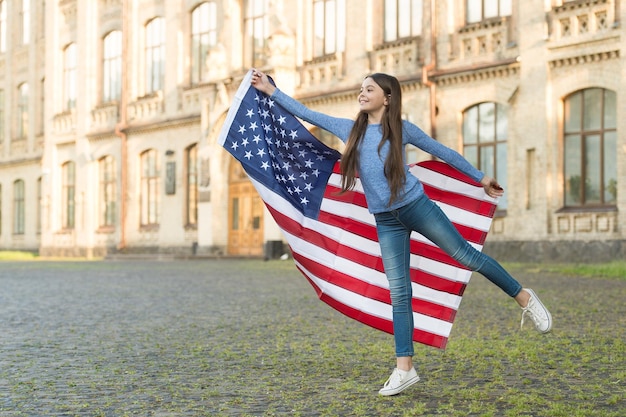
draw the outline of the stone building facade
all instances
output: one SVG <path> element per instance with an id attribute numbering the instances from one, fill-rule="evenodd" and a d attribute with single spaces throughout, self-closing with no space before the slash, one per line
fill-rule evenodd
<path id="1" fill-rule="evenodd" d="M 397 76 L 402 82 L 405 117 L 445 144 L 453 148 L 505 185 L 506 198 L 501 201 L 485 250 L 504 260 L 561 260 L 604 261 L 626 256 L 626 119 L 619 117 L 626 93 L 624 58 L 626 3 L 615 0 L 162 0 L 0 0 L 0 249 L 38 250 L 42 255 L 99 256 L 122 252 L 266 256 L 281 244 L 281 234 L 238 165 L 215 141 L 234 93 L 248 68 L 257 67 L 271 74 L 280 88 L 314 109 L 339 116 L 354 117 L 357 110 L 356 96 L 365 74 L 384 71 Z M 335 137 L 312 128 L 320 139 L 341 149 Z M 424 152 L 410 149 L 409 163 L 429 158 Z"/>

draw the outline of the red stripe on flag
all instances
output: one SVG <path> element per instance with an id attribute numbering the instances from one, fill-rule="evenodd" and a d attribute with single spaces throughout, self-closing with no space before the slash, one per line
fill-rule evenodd
<path id="1" fill-rule="evenodd" d="M 452 193 L 448 191 L 437 188 L 426 183 L 423 183 L 425 193 L 433 200 L 455 207 L 484 216 L 492 217 L 497 206 L 492 203 L 482 200 L 478 200 L 474 198 L 463 195 Z"/>
<path id="2" fill-rule="evenodd" d="M 310 259 L 294 250 L 293 256 L 296 261 L 303 265 L 306 270 L 310 271 L 313 275 L 318 277 L 331 284 L 367 298 L 382 302 L 390 305 L 391 301 L 388 289 L 379 287 L 360 280 L 349 275 L 338 271 L 320 263 Z M 415 293 L 412 302 L 413 312 L 426 315 L 442 320 L 451 322 L 457 312 L 454 309 L 426 300 L 415 298 Z"/>
<path id="3" fill-rule="evenodd" d="M 367 313 L 349 306 L 335 299 L 324 293 L 306 273 L 300 268 L 298 268 L 313 287 L 318 295 L 319 299 L 341 313 L 360 322 L 376 329 L 384 331 L 393 335 L 393 322 Z M 414 341 L 420 343 L 439 348 L 444 349 L 447 344 L 448 338 L 440 335 L 435 334 L 418 329 L 414 329 L 413 336 Z"/>
<path id="4" fill-rule="evenodd" d="M 315 245 L 346 259 L 384 273 L 384 268 L 380 256 L 369 254 L 349 246 L 344 245 L 316 231 L 304 227 L 298 222 L 267 205 L 268 209 L 279 226 L 288 233 L 297 236 L 306 236 L 305 240 Z M 456 295 L 462 295 L 466 287 L 466 284 L 428 273 L 424 271 L 411 268 L 411 280 L 416 283 L 432 289 Z M 421 243 L 413 240 L 411 244 L 412 253 L 421 256 L 426 257 L 455 266 L 460 265 L 446 255 L 437 247 Z M 319 220 L 327 223 L 363 236 L 363 230 L 356 232 L 350 223 L 359 223 L 353 220 L 325 213 Z M 362 229 L 368 228 L 360 222 L 358 228 Z M 333 221 L 325 221 L 332 217 Z M 376 229 L 370 226 L 371 229 Z"/>

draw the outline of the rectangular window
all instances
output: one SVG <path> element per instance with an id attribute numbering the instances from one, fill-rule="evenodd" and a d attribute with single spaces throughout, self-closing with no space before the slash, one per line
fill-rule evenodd
<path id="1" fill-rule="evenodd" d="M 64 50 L 64 88 L 63 92 L 64 96 L 63 107 L 63 111 L 70 111 L 76 107 L 77 87 L 77 82 L 76 78 L 77 70 L 77 65 L 76 44 L 71 42 Z"/>
<path id="2" fill-rule="evenodd" d="M 165 22 L 164 18 L 158 17 L 151 20 L 146 26 L 146 49 L 145 53 L 146 67 L 146 93 L 153 93 L 162 90 L 164 85 L 165 59 Z"/>
<path id="3" fill-rule="evenodd" d="M 22 24 L 22 43 L 25 45 L 30 43 L 30 31 L 31 27 L 30 23 L 31 15 L 30 0 L 22 0 L 21 20 Z"/>
<path id="4" fill-rule="evenodd" d="M 345 45 L 345 0 L 314 0 L 313 7 L 313 57 L 320 57 L 344 51 Z"/>
<path id="5" fill-rule="evenodd" d="M 45 78 L 42 78 L 40 82 L 39 95 L 38 118 L 37 122 L 38 126 L 37 132 L 39 136 L 43 136 L 45 128 L 45 105 L 46 101 L 45 92 Z"/>
<path id="6" fill-rule="evenodd" d="M 157 225 L 159 222 L 159 201 L 160 179 L 157 164 L 157 154 L 155 150 L 147 150 L 141 156 L 141 194 L 140 198 L 141 204 L 140 225 L 143 226 Z"/>
<path id="7" fill-rule="evenodd" d="M 122 49 L 122 35 L 121 31 L 112 31 L 104 38 L 103 49 L 103 102 L 105 103 L 114 101 L 119 99 L 121 92 Z"/>
<path id="8" fill-rule="evenodd" d="M 475 23 L 491 18 L 509 16 L 512 14 L 512 0 L 466 0 L 466 21 L 468 24 Z"/>
<path id="9" fill-rule="evenodd" d="M 0 0 L 0 53 L 6 52 L 6 48 L 7 44 L 6 40 L 7 36 L 7 16 L 6 11 L 8 0 Z"/>
<path id="10" fill-rule="evenodd" d="M 211 63 L 207 61 L 208 54 L 211 48 L 217 44 L 217 8 L 215 2 L 204 2 L 194 9 L 192 13 L 191 30 L 191 84 L 199 84 L 208 81 L 208 67 Z"/>
<path id="11" fill-rule="evenodd" d="M 99 226 L 101 228 L 114 226 L 116 221 L 116 177 L 115 162 L 112 156 L 107 156 L 99 160 Z"/>
<path id="12" fill-rule="evenodd" d="M 0 143 L 3 143 L 5 138 L 5 101 L 4 90 L 0 89 Z"/>
<path id="13" fill-rule="evenodd" d="M 198 193 L 198 170 L 197 145 L 193 145 L 187 149 L 187 185 L 186 189 L 187 199 L 187 225 L 197 225 Z"/>
<path id="14" fill-rule="evenodd" d="M 42 176 L 37 179 L 37 202 L 36 225 L 36 233 L 41 235 L 42 227 L 43 202 L 42 187 Z"/>
<path id="15" fill-rule="evenodd" d="M 17 113 L 16 115 L 18 119 L 17 122 L 17 138 L 25 138 L 28 136 L 29 118 L 29 87 L 27 83 L 24 83 L 19 86 L 18 91 L 18 100 Z"/>
<path id="16" fill-rule="evenodd" d="M 63 164 L 62 169 L 62 227 L 65 229 L 74 229 L 75 223 L 75 163 L 70 161 Z"/>
<path id="17" fill-rule="evenodd" d="M 245 31 L 244 60 L 246 67 L 259 67 L 265 65 L 266 61 L 265 53 L 266 43 L 268 36 L 268 26 L 266 14 L 269 6 L 267 0 L 248 0 L 244 20 Z"/>
<path id="18" fill-rule="evenodd" d="M 496 178 L 501 185 L 506 189 L 508 180 L 507 171 L 507 157 L 508 119 L 505 107 L 494 102 L 486 102 L 473 106 L 463 112 L 463 141 L 464 145 L 463 152 L 465 157 L 469 162 L 487 175 Z M 499 199 L 498 209 L 503 210 L 508 207 L 506 193 Z"/>
<path id="19" fill-rule="evenodd" d="M 423 0 L 385 0 L 384 42 L 389 42 L 404 38 L 420 36 L 422 31 L 423 5 Z"/>
<path id="20" fill-rule="evenodd" d="M 13 192 L 13 234 L 18 235 L 23 235 L 25 232 L 25 199 L 24 180 L 18 180 L 14 182 Z"/>

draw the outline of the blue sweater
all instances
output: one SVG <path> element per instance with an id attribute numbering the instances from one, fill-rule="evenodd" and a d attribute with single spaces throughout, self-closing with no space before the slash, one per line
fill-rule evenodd
<path id="1" fill-rule="evenodd" d="M 424 194 L 424 189 L 419 179 L 410 173 L 406 164 L 406 182 L 397 199 L 389 206 L 390 189 L 384 173 L 384 163 L 389 151 L 389 142 L 386 141 L 379 155 L 378 148 L 382 134 L 380 124 L 369 124 L 359 150 L 359 162 L 358 171 L 368 206 L 369 211 L 374 214 L 400 208 L 413 201 Z M 403 145 L 411 144 L 439 158 L 476 181 L 480 181 L 484 174 L 473 166 L 457 152 L 434 140 L 413 123 L 403 120 Z M 348 139 L 354 121 L 350 119 L 333 117 L 325 114 L 313 111 L 276 88 L 272 96 L 274 100 L 292 114 L 301 119 L 330 132 L 339 138 L 345 143 Z M 403 158 L 406 159 L 403 146 Z"/>

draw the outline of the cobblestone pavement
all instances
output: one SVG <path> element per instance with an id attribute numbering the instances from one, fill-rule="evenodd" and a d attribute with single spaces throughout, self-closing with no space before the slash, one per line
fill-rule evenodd
<path id="1" fill-rule="evenodd" d="M 367 410 L 357 412 L 362 401 L 394 401 L 377 397 L 376 393 L 392 366 L 392 338 L 346 318 L 319 301 L 314 291 L 289 261 L 215 259 L 211 260 L 176 261 L 137 260 L 90 262 L 0 262 L 0 416 L 145 416 L 332 415 L 332 411 L 319 412 L 311 404 L 311 398 L 324 402 L 327 410 L 356 410 L 355 415 L 368 415 Z M 588 285 L 581 291 L 601 291 L 606 304 L 598 307 L 607 326 L 620 337 L 624 337 L 624 297 L 626 282 L 612 281 L 605 290 Z M 517 309 L 503 312 L 504 318 L 480 318 L 498 329 L 519 327 Z M 557 279 L 547 291 L 551 302 L 558 293 L 571 298 L 572 280 Z M 469 286 L 465 309 L 468 313 L 481 302 Z M 477 325 L 470 315 L 460 315 L 455 326 L 461 321 L 467 330 Z M 321 370 L 321 365 L 330 359 L 341 361 Z M 605 316 L 605 312 L 621 316 L 616 322 Z M 555 309 L 554 316 L 564 315 L 563 310 Z M 363 340 L 363 348 L 355 341 Z"/>

